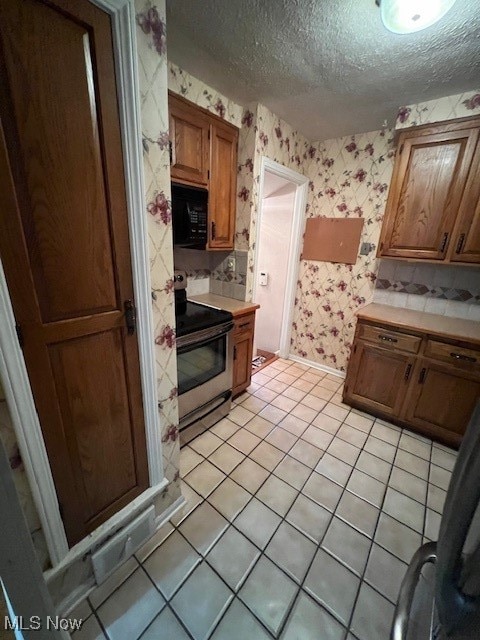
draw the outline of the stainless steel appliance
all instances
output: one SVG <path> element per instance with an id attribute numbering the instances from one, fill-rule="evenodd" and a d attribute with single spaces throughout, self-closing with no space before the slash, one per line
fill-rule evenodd
<path id="1" fill-rule="evenodd" d="M 412 559 L 401 586 L 392 629 L 391 640 L 474 640 L 480 638 L 480 402 L 473 415 L 459 451 L 447 494 L 440 529 L 438 542 L 431 542 L 420 547 Z"/>
<path id="2" fill-rule="evenodd" d="M 230 413 L 231 404 L 233 367 L 233 344 L 231 340 L 231 332 L 233 325 L 231 313 L 187 300 L 186 292 L 187 278 L 184 271 L 175 271 L 175 299 L 178 388 L 180 425 L 182 441 L 187 442 Z"/>
<path id="3" fill-rule="evenodd" d="M 208 193 L 206 189 L 176 184 L 172 182 L 172 217 L 174 245 L 180 247 L 186 247 L 200 249 L 205 249 L 207 241 Z"/>

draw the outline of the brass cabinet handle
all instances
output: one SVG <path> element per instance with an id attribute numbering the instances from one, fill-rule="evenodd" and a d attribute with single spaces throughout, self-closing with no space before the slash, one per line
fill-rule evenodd
<path id="1" fill-rule="evenodd" d="M 124 302 L 125 317 L 125 321 L 128 335 L 133 335 L 136 330 L 136 311 L 134 303 L 130 298 Z"/>
<path id="2" fill-rule="evenodd" d="M 426 376 L 426 372 L 427 372 L 426 368 L 422 368 L 421 373 L 420 371 L 419 381 L 418 379 L 419 384 L 423 384 L 425 382 Z"/>
<path id="3" fill-rule="evenodd" d="M 412 368 L 412 364 L 408 364 L 406 368 L 406 370 L 404 376 L 404 380 L 407 381 L 409 379 Z"/>
<path id="4" fill-rule="evenodd" d="M 463 354 L 458 353 L 454 352 L 450 352 L 450 356 L 455 359 L 473 363 L 477 362 L 477 358 Z"/>
<path id="5" fill-rule="evenodd" d="M 444 253 L 446 249 L 449 233 L 447 232 L 446 231 L 443 235 L 443 237 L 441 245 L 439 251 L 442 253 Z"/>
<path id="6" fill-rule="evenodd" d="M 465 235 L 463 232 L 459 237 L 457 244 L 456 251 L 457 254 L 461 253 L 465 239 Z"/>
<path id="7" fill-rule="evenodd" d="M 249 326 L 250 323 L 248 322 L 245 323 L 239 325 L 240 330 L 241 329 Z"/>
<path id="8" fill-rule="evenodd" d="M 213 241 L 216 237 L 216 225 L 214 221 L 212 221 L 211 224 L 211 237 Z"/>
<path id="9" fill-rule="evenodd" d="M 378 337 L 380 340 L 393 343 L 397 343 L 398 341 L 398 339 L 387 335 L 379 334 Z"/>

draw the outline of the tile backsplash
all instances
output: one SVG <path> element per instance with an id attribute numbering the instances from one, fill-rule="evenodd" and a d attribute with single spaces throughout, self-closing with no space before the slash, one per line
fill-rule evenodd
<path id="1" fill-rule="evenodd" d="M 449 316 L 476 320 L 480 320 L 480 273 L 477 268 L 456 266 L 415 263 L 406 263 L 394 260 L 381 260 L 374 293 L 374 302 L 429 312 Z"/>
<path id="2" fill-rule="evenodd" d="M 240 300 L 245 300 L 246 295 L 247 251 L 217 252 L 198 251 L 196 250 L 176 248 L 174 252 L 175 269 L 182 269 L 187 272 L 188 282 L 187 290 L 189 295 L 198 295 L 209 292 Z M 235 262 L 234 270 L 230 268 L 229 261 L 233 258 Z"/>

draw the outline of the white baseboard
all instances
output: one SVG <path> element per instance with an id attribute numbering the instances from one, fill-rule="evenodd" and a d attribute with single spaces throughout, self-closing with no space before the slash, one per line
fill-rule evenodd
<path id="1" fill-rule="evenodd" d="M 291 354 L 289 354 L 288 359 L 325 372 L 343 379 L 346 377 L 346 373 L 344 372 L 328 366 Z"/>

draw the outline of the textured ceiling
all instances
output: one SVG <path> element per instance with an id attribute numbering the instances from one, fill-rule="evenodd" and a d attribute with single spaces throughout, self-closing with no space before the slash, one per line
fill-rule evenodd
<path id="1" fill-rule="evenodd" d="M 168 55 L 173 62 L 240 104 L 258 100 L 313 141 L 381 128 L 385 118 L 391 126 L 399 106 L 459 93 L 480 85 L 480 0 L 458 0 L 451 11 L 438 23 L 426 30 L 411 35 L 394 35 L 383 27 L 375 0 L 167 0 Z"/>

